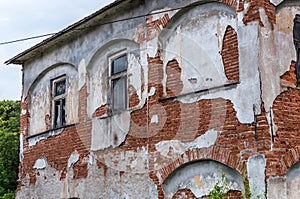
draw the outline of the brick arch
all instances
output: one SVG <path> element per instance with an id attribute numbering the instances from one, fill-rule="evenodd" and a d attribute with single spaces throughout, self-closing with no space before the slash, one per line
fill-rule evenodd
<path id="1" fill-rule="evenodd" d="M 216 2 L 217 1 L 209 0 L 197 0 L 199 1 L 186 5 L 187 8 L 184 8 L 180 10 L 174 15 L 171 18 L 170 16 L 164 17 L 166 19 L 162 20 L 165 22 L 160 26 L 163 27 L 159 29 L 158 38 L 160 44 L 164 47 L 164 42 L 168 40 L 168 39 L 172 33 L 181 22 L 182 19 L 186 19 L 184 15 L 188 14 L 191 10 L 196 9 L 200 6 L 203 6 L 208 5 L 211 7 L 215 6 L 216 8 L 221 9 L 235 16 L 237 15 L 237 11 L 239 11 L 243 10 L 243 4 L 241 3 L 237 3 L 237 0 L 220 0 Z"/>
<path id="2" fill-rule="evenodd" d="M 166 179 L 169 176 L 178 168 L 184 165 L 185 164 L 195 161 L 206 160 L 213 160 L 228 166 L 236 170 L 241 174 L 244 168 L 243 160 L 233 153 L 232 153 L 228 150 L 221 147 L 215 146 L 211 146 L 213 147 L 205 148 L 189 149 L 179 158 L 167 166 L 157 171 L 156 170 L 156 175 L 161 183 L 163 183 Z"/>
<path id="3" fill-rule="evenodd" d="M 300 152 L 299 150 L 300 148 L 297 147 L 297 148 L 288 149 L 284 156 L 282 156 L 280 160 L 281 164 L 281 173 L 288 173 L 294 168 L 298 165 L 300 165 Z"/>
<path id="4" fill-rule="evenodd" d="M 171 164 L 157 172 L 157 178 L 161 181 L 157 191 L 168 197 L 172 197 L 172 195 L 184 188 L 192 190 L 196 190 L 197 197 L 207 196 L 209 190 L 213 189 L 214 184 L 221 181 L 223 172 L 230 183 L 230 190 L 238 190 L 244 193 L 245 189 L 241 171 L 243 167 L 242 161 L 235 155 L 233 155 L 228 151 L 219 147 L 209 147 L 211 148 L 196 149 L 190 150 L 185 153 L 179 158 Z M 226 165 L 222 162 L 228 163 Z"/>

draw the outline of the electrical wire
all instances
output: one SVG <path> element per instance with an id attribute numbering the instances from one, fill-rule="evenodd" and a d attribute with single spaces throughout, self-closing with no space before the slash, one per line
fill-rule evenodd
<path id="1" fill-rule="evenodd" d="M 142 15 L 138 15 L 133 17 L 126 18 L 112 21 L 101 23 L 94 25 L 81 28 L 77 28 L 73 29 L 73 31 L 77 31 L 81 30 L 88 29 L 104 25 L 131 20 L 145 17 L 150 16 L 156 15 L 164 13 L 178 10 L 185 9 L 197 6 L 200 4 L 192 4 L 194 5 L 190 5 L 179 7 L 166 10 L 154 12 L 152 13 Z M 9 41 L 1 42 L 0 45 L 5 45 L 13 43 L 21 42 L 29 40 L 36 39 L 49 36 L 52 36 L 61 32 L 60 30 L 60 32 L 44 34 L 25 38 L 18 39 Z"/>

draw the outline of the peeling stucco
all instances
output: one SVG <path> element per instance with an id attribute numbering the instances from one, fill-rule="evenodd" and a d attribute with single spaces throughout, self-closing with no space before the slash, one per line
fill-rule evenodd
<path id="1" fill-rule="evenodd" d="M 36 169 L 45 169 L 47 165 L 47 160 L 44 158 L 39 158 L 41 159 L 37 159 L 35 163 L 33 168 Z"/>

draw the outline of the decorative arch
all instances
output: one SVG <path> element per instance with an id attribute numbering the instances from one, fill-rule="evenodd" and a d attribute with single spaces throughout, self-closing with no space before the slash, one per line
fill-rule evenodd
<path id="1" fill-rule="evenodd" d="M 87 64 L 87 69 L 88 71 L 91 70 L 91 69 L 97 60 L 99 58 L 103 56 L 101 55 L 110 55 L 113 53 L 115 53 L 122 50 L 126 48 L 130 48 L 132 52 L 139 49 L 139 44 L 132 40 L 125 38 L 120 38 L 116 39 L 113 39 L 107 42 L 98 48 L 92 55 L 90 59 Z M 114 48 L 117 48 L 117 50 L 114 50 Z"/>
<path id="2" fill-rule="evenodd" d="M 245 189 L 242 175 L 234 169 L 224 164 L 214 160 L 208 159 L 202 159 L 188 162 L 181 165 L 171 172 L 169 176 L 165 179 L 162 186 L 164 194 L 166 198 L 172 198 L 174 194 L 178 193 L 178 190 L 185 189 L 191 190 L 194 195 L 198 198 L 208 195 L 214 187 L 216 183 L 220 183 L 221 187 L 223 182 L 222 178 L 223 174 L 228 181 L 228 186 L 230 190 L 235 190 L 240 191 L 244 194 Z"/>
<path id="3" fill-rule="evenodd" d="M 106 107 L 109 103 L 109 90 L 110 92 L 108 77 L 109 79 L 109 59 L 117 54 L 121 52 L 126 52 L 129 65 L 128 64 L 127 74 L 130 74 L 127 79 L 128 87 L 131 86 L 131 80 L 134 78 L 140 78 L 134 74 L 138 73 L 138 74 L 142 75 L 142 66 L 135 63 L 139 63 L 140 55 L 140 45 L 134 41 L 126 38 L 116 38 L 118 39 L 113 39 L 100 46 L 97 50 L 94 51 L 90 58 L 87 62 L 86 68 L 87 78 L 87 92 L 90 94 L 87 98 L 87 113 L 89 117 L 92 117 L 96 110 L 102 107 Z M 128 93 L 128 96 L 131 96 L 131 93 Z M 91 92 L 93 91 L 100 91 L 98 92 Z"/>
<path id="4" fill-rule="evenodd" d="M 235 31 L 238 27 L 236 10 L 232 7 L 224 3 L 207 1 L 199 1 L 182 9 L 172 16 L 165 27 L 158 36 L 158 42 L 161 49 L 161 58 L 164 64 L 164 71 L 166 71 L 167 66 L 166 64 L 175 59 L 178 60 L 179 66 L 182 70 L 181 79 L 183 82 L 183 88 L 180 94 L 184 94 L 207 88 L 212 88 L 217 86 L 221 86 L 232 80 L 231 75 L 226 76 L 222 58 L 227 55 L 220 54 L 223 45 L 225 41 L 226 28 L 229 26 Z M 234 81 L 238 81 L 239 76 L 235 74 Z M 165 75 L 163 83 L 166 84 L 167 75 Z M 239 70 L 239 66 L 233 66 L 237 71 Z M 238 54 L 235 60 L 239 59 Z"/>
<path id="5" fill-rule="evenodd" d="M 235 5 L 234 1 L 231 1 L 227 3 L 223 3 L 222 1 L 217 1 L 219 2 L 208 0 L 203 0 L 188 5 L 184 8 L 180 10 L 173 16 L 170 19 L 163 30 L 161 32 L 158 38 L 160 43 L 163 44 L 166 39 L 169 38 L 171 33 L 170 30 L 174 31 L 180 24 L 181 19 L 184 19 L 189 20 L 189 18 L 186 18 L 186 15 L 193 10 L 199 8 L 199 6 L 205 6 L 211 10 L 222 10 L 227 12 L 237 17 L 237 13 L 234 6 Z M 209 12 L 204 10 L 203 8 L 203 12 Z"/>
<path id="6" fill-rule="evenodd" d="M 213 147 L 203 148 L 196 148 L 187 150 L 181 157 L 176 160 L 175 160 L 167 166 L 157 171 L 156 174 L 161 184 L 162 183 L 166 180 L 166 178 L 174 171 L 180 166 L 190 162 L 203 160 L 207 160 L 207 159 L 216 161 L 235 169 L 240 173 L 242 173 L 245 166 L 243 163 L 242 159 L 228 150 L 218 146 L 211 146 Z"/>
<path id="7" fill-rule="evenodd" d="M 65 97 L 65 104 L 67 112 L 65 116 L 68 124 L 74 123 L 78 121 L 78 94 L 77 90 L 78 86 L 78 73 L 77 68 L 73 65 L 69 63 L 65 63 L 61 62 L 48 67 L 40 73 L 29 87 L 27 91 L 23 92 L 27 94 L 28 104 L 28 111 L 30 115 L 29 120 L 29 134 L 32 135 L 39 133 L 44 132 L 50 129 L 52 125 L 53 119 L 53 107 L 52 89 L 51 80 L 56 79 L 66 74 L 66 84 L 68 88 Z"/>
<path id="8" fill-rule="evenodd" d="M 286 185 L 287 193 L 286 191 L 287 197 L 288 198 L 298 198 L 300 194 L 299 185 L 300 187 L 300 161 L 297 161 L 296 163 L 292 165 L 290 169 L 288 171 L 286 175 Z"/>
<path id="9" fill-rule="evenodd" d="M 76 70 L 77 73 L 77 69 L 76 66 L 70 63 L 62 62 L 60 62 L 48 67 L 37 76 L 37 77 L 29 87 L 28 92 L 27 90 L 26 96 L 31 95 L 29 94 L 33 91 L 37 84 L 39 84 L 39 83 L 48 73 L 56 68 L 57 68 L 63 65 L 70 67 L 72 70 Z"/>

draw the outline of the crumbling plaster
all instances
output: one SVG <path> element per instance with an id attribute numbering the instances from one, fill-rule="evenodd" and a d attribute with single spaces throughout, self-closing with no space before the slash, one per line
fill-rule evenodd
<path id="1" fill-rule="evenodd" d="M 183 165 L 173 172 L 165 181 L 163 185 L 164 192 L 166 198 L 171 199 L 174 194 L 180 189 L 184 189 L 187 188 L 191 190 L 197 198 L 201 198 L 203 196 L 209 195 L 210 191 L 214 188 L 214 186 L 217 182 L 221 184 L 219 185 L 223 187 L 222 176 L 223 173 L 229 182 L 229 186 L 231 190 L 239 190 L 244 193 L 244 189 L 243 178 L 238 172 L 227 166 L 215 161 L 207 160 L 203 161 L 192 162 L 188 164 Z"/>
<path id="2" fill-rule="evenodd" d="M 66 105 L 67 110 L 73 110 L 67 113 L 66 118 L 67 123 L 70 124 L 78 122 L 78 100 L 77 81 L 78 77 L 77 74 L 77 70 L 72 66 L 68 64 L 59 64 L 49 68 L 51 70 L 45 71 L 39 76 L 29 89 L 28 92 L 30 93 L 29 104 L 29 111 L 30 115 L 29 122 L 30 123 L 29 130 L 29 135 L 31 135 L 43 132 L 47 130 L 47 125 L 45 119 L 47 114 L 51 117 L 52 112 L 51 107 L 51 84 L 51 80 L 65 74 L 67 75 L 67 90 L 68 96 L 66 99 Z"/>
<path id="3" fill-rule="evenodd" d="M 22 190 L 17 193 L 17 198 L 25 198 L 32 199 L 37 196 L 40 198 L 59 198 L 69 198 L 73 197 L 97 199 L 98 198 L 112 199 L 119 198 L 138 199 L 143 198 L 154 199 L 158 199 L 157 187 L 149 177 L 149 173 L 141 173 L 141 174 L 122 172 L 109 168 L 98 167 L 96 161 L 97 161 L 95 156 L 91 156 L 92 161 L 88 164 L 88 176 L 84 179 L 74 179 L 74 166 L 79 163 L 77 156 L 79 154 L 75 152 L 70 156 L 69 161 L 71 163 L 67 169 L 66 178 L 62 180 L 60 178 L 62 173 L 51 167 L 51 165 L 47 164 L 46 160 L 42 158 L 37 160 L 35 168 L 36 176 L 36 180 L 35 184 L 29 184 L 29 176 L 26 177 L 23 182 L 26 187 L 22 188 Z M 130 183 L 134 180 L 134 184 Z"/>
<path id="4" fill-rule="evenodd" d="M 291 60 L 295 60 L 295 54 L 292 36 L 292 29 L 293 23 L 291 17 L 300 12 L 299 7 L 288 8 L 284 7 L 277 11 L 277 22 L 272 29 L 263 10 L 260 10 L 262 21 L 265 26 L 261 28 L 257 22 L 250 23 L 245 26 L 242 22 L 243 13 L 237 13 L 231 8 L 219 3 L 210 3 L 201 5 L 184 13 L 180 13 L 180 17 L 163 31 L 159 37 L 153 40 L 137 42 L 137 27 L 143 27 L 144 21 L 129 22 L 125 27 L 115 24 L 101 26 L 87 34 L 76 39 L 70 46 L 66 45 L 58 47 L 57 51 L 52 51 L 44 54 L 40 60 L 26 62 L 24 69 L 24 80 L 23 101 L 29 94 L 30 100 L 30 134 L 45 131 L 44 116 L 50 113 L 50 79 L 65 73 L 70 77 L 68 81 L 71 98 L 68 109 L 73 111 L 67 118 L 70 123 L 78 122 L 78 91 L 86 85 L 88 89 L 87 108 L 88 117 L 92 119 L 92 138 L 91 153 L 105 149 L 118 147 L 125 140 L 130 128 L 130 110 L 110 117 L 92 118 L 96 109 L 109 103 L 108 96 L 108 57 L 114 53 L 126 48 L 129 56 L 128 81 L 136 90 L 140 103 L 136 108 L 141 108 L 145 103 L 148 96 L 155 95 L 155 89 L 148 89 L 147 75 L 148 69 L 147 56 L 156 57 L 159 47 L 162 52 L 161 57 L 164 64 L 164 79 L 162 83 L 166 87 L 166 64 L 175 58 L 182 70 L 181 79 L 183 83 L 183 90 L 181 94 L 192 93 L 191 95 L 178 98 L 181 102 L 190 103 L 204 99 L 222 98 L 231 100 L 237 113 L 237 117 L 241 123 L 250 123 L 254 122 L 255 115 L 260 114 L 261 102 L 264 102 L 265 109 L 269 112 L 275 98 L 283 90 L 280 86 L 279 77 L 288 70 Z M 141 147 L 134 151 L 120 151 L 104 154 L 102 161 L 108 166 L 108 170 L 97 167 L 92 154 L 88 169 L 88 177 L 84 179 L 74 180 L 72 167 L 80 161 L 77 153 L 71 154 L 67 177 L 64 181 L 60 181 L 61 171 L 57 171 L 46 164 L 39 164 L 36 185 L 31 185 L 26 181 L 29 177 L 24 178 L 25 187 L 18 193 L 20 198 L 28 198 L 35 189 L 39 190 L 37 195 L 42 196 L 49 194 L 58 198 L 72 197 L 91 198 L 145 198 L 145 193 L 149 193 L 149 198 L 157 198 L 157 188 L 149 177 L 149 153 L 147 147 Z M 166 181 L 164 189 L 169 197 L 179 188 L 189 187 L 197 197 L 206 195 L 216 182 L 221 179 L 219 175 L 212 172 L 226 167 L 213 164 L 211 170 L 198 171 L 207 173 L 197 173 L 193 176 L 186 177 L 192 173 L 189 169 L 182 171 L 186 179 L 182 179 L 176 174 L 171 178 L 175 181 Z M 222 86 L 227 82 L 220 52 L 225 31 L 228 24 L 238 33 L 238 42 L 240 70 L 240 81 L 228 89 Z M 200 136 L 190 143 L 182 143 L 175 140 L 159 142 L 156 146 L 157 152 L 167 157 L 171 148 L 176 156 L 191 148 L 209 147 L 215 144 L 218 134 L 211 128 L 206 134 Z M 258 164 L 260 174 L 265 174 L 265 158 L 259 155 L 250 158 L 248 164 L 248 176 L 251 183 L 258 181 L 262 187 L 265 183 L 263 178 L 255 173 Z M 229 177 L 233 189 L 244 190 L 241 176 L 230 173 Z M 159 5 L 166 4 L 166 1 L 147 3 L 143 11 L 152 9 Z M 184 1 L 172 2 L 168 1 L 168 7 L 184 5 L 197 1 Z M 193 91 L 215 87 L 219 87 L 211 92 L 197 94 Z M 251 185 L 252 190 L 257 195 L 265 191 L 264 186 L 258 190 Z M 151 120 L 154 124 L 159 122 L 159 117 L 152 116 Z M 47 68 L 63 61 L 70 64 L 61 64 L 54 68 Z M 271 178 L 267 181 L 272 186 L 278 186 Z M 198 80 L 194 84 L 187 80 L 192 78 Z M 177 12 L 171 11 L 168 16 L 173 17 Z M 36 139 L 32 139 L 31 146 L 36 145 Z M 197 167 L 191 165 L 191 169 L 198 172 Z M 282 1 L 270 0 L 276 5 Z M 199 189 L 199 185 L 204 185 L 205 189 Z M 136 9 L 132 15 L 142 10 Z M 121 175 L 119 171 L 129 171 Z M 96 188 L 104 186 L 104 191 Z M 260 82 L 262 86 L 262 93 L 260 93 Z M 50 190 L 61 190 L 54 193 Z M 46 71 L 45 75 L 39 71 Z M 137 183 L 131 187 L 133 181 Z"/>
<path id="5" fill-rule="evenodd" d="M 272 109 L 273 103 L 277 96 L 287 88 L 282 87 L 280 83 L 280 78 L 285 72 L 289 71 L 290 67 L 292 61 L 296 61 L 296 53 L 294 45 L 293 36 L 294 17 L 296 14 L 300 14 L 300 5 L 291 7 L 287 5 L 288 6 L 283 6 L 279 9 L 277 9 L 276 16 L 276 24 L 270 24 L 269 20 L 264 11 L 265 10 L 260 10 L 261 20 L 264 26 L 259 27 L 259 42 L 260 48 L 259 55 L 260 61 L 259 66 L 260 76 L 262 95 L 262 100 L 267 114 L 268 121 L 270 125 L 270 133 L 276 134 L 276 126 L 270 124 L 274 124 L 272 114 Z M 271 125 L 273 127 L 271 130 Z"/>
<path id="6" fill-rule="evenodd" d="M 184 86 L 181 94 L 190 93 L 187 98 L 179 98 L 183 103 L 189 103 L 203 99 L 212 99 L 221 97 L 232 101 L 237 114 L 238 119 L 243 123 L 250 123 L 254 121 L 254 115 L 260 113 L 260 85 L 258 68 L 257 67 L 259 62 L 258 57 L 258 24 L 255 23 L 245 26 L 239 22 L 241 16 L 236 14 L 234 10 L 226 5 L 218 3 L 208 3 L 189 10 L 185 13 L 176 21 L 170 21 L 171 25 L 161 33 L 160 42 L 163 49 L 162 55 L 164 62 L 164 72 L 166 72 L 166 64 L 175 57 L 183 71 L 181 77 Z M 229 90 L 222 86 L 229 82 L 225 75 L 222 61 L 220 53 L 222 49 L 222 42 L 227 25 L 233 27 L 238 34 L 238 42 L 240 70 L 240 81 L 236 88 Z M 215 87 L 221 87 L 216 91 L 203 95 L 195 94 L 195 91 Z M 188 79 L 196 79 L 196 83 L 191 83 Z M 163 84 L 166 85 L 166 76 L 165 74 Z M 251 96 L 247 95 L 251 91 Z"/>

